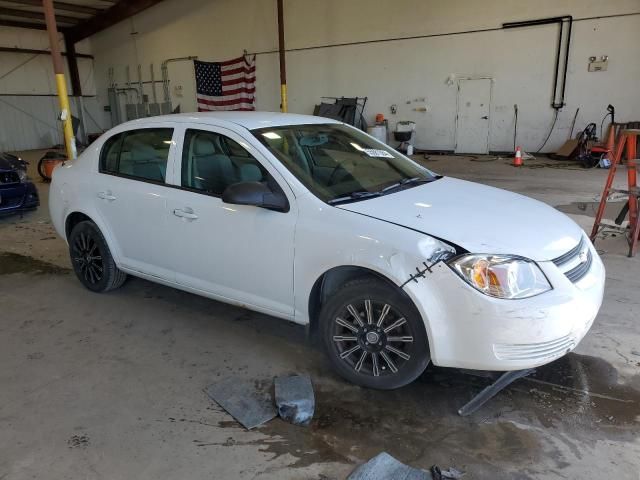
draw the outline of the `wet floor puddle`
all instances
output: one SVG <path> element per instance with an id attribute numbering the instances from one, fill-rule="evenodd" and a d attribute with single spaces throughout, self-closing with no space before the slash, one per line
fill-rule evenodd
<path id="1" fill-rule="evenodd" d="M 316 412 L 310 428 L 296 427 L 276 419 L 260 427 L 258 431 L 271 437 L 268 441 L 261 440 L 254 443 L 275 456 L 291 454 L 296 460 L 293 466 L 299 467 L 321 462 L 356 463 L 385 450 L 406 463 L 425 468 L 436 462 L 445 465 L 492 464 L 498 459 L 502 462 L 517 462 L 520 457 L 532 462 L 557 457 L 557 467 L 562 468 L 562 456 L 545 444 L 537 429 L 558 430 L 564 437 L 579 439 L 588 434 L 590 440 L 607 439 L 630 441 L 636 436 L 640 417 L 640 391 L 618 384 L 617 370 L 601 359 L 571 353 L 559 360 L 538 370 L 532 377 L 519 380 L 502 392 L 472 416 L 464 418 L 457 415 L 457 410 L 491 381 L 486 378 L 475 377 L 454 370 L 431 368 L 414 384 L 395 391 L 377 391 L 333 383 L 316 384 Z M 233 421 L 219 426 L 238 426 Z"/>
<path id="2" fill-rule="evenodd" d="M 560 205 L 555 206 L 556 209 L 566 214 L 583 215 L 595 217 L 599 206 L 599 202 L 574 202 L 570 204 Z M 612 201 L 607 203 L 603 217 L 604 218 L 615 219 L 622 209 L 626 202 L 622 201 Z"/>
<path id="3" fill-rule="evenodd" d="M 57 274 L 69 273 L 69 270 L 31 257 L 9 252 L 0 253 L 0 275 L 19 273 Z"/>

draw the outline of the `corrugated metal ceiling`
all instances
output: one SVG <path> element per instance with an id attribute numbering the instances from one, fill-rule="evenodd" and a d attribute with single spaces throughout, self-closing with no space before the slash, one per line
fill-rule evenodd
<path id="1" fill-rule="evenodd" d="M 115 0 L 65 0 L 60 2 L 56 1 L 53 2 L 58 26 L 62 28 L 75 26 L 88 20 L 115 5 L 119 1 Z M 44 26 L 45 24 L 42 4 L 42 0 L 0 0 L 0 21 L 15 22 L 30 24 L 36 26 Z"/>

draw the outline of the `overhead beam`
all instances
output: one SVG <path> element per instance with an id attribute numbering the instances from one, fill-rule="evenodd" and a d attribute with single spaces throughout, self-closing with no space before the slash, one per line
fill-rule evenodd
<path id="1" fill-rule="evenodd" d="M 45 21 L 45 16 L 43 13 L 31 11 L 1 7 L 0 8 L 0 15 L 3 15 L 21 18 L 32 19 L 41 21 Z M 76 24 L 83 19 L 80 18 L 60 15 L 56 15 L 57 21 L 61 23 Z"/>
<path id="2" fill-rule="evenodd" d="M 103 11 L 100 9 L 88 6 L 54 1 L 53 4 L 55 11 L 63 11 L 76 13 L 85 14 L 93 16 Z M 4 0 L 7 2 L 15 4 L 29 6 L 42 7 L 42 0 Z"/>
<path id="3" fill-rule="evenodd" d="M 161 2 L 163 0 L 123 0 L 88 20 L 71 28 L 69 34 L 72 41 L 77 42 L 108 28 Z"/>
<path id="4" fill-rule="evenodd" d="M 14 47 L 4 47 L 0 46 L 0 52 L 5 53 L 31 54 L 46 55 L 51 55 L 51 50 L 33 49 L 29 49 Z M 92 59 L 95 57 L 89 54 L 75 53 L 75 58 L 81 58 Z M 65 52 L 60 53 L 64 56 L 68 54 Z"/>
<path id="5" fill-rule="evenodd" d="M 12 20 L 4 19 L 0 19 L 0 26 L 29 29 L 42 30 L 46 30 L 46 25 L 43 23 L 27 22 Z"/>

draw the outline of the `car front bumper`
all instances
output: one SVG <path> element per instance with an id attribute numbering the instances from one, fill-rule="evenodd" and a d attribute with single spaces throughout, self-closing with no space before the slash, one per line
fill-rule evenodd
<path id="1" fill-rule="evenodd" d="M 409 283 L 405 288 L 420 310 L 429 336 L 432 362 L 439 366 L 482 370 L 505 371 L 536 367 L 550 362 L 564 355 L 575 348 L 591 327 L 602 303 L 605 278 L 605 269 L 593 246 L 589 243 L 593 258 L 588 273 L 574 284 L 553 262 L 538 262 L 554 289 L 527 299 L 509 300 L 499 299 L 487 296 L 470 287 L 446 265 L 440 263 L 424 281 Z"/>
<path id="2" fill-rule="evenodd" d="M 39 197 L 35 185 L 31 182 L 8 185 L 0 187 L 0 215 L 6 215 L 36 208 L 40 205 Z"/>

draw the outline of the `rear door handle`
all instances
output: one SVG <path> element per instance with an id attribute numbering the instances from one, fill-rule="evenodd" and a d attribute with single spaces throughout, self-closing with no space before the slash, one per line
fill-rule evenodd
<path id="1" fill-rule="evenodd" d="M 481 119 L 483 119 L 488 120 L 488 116 L 482 116 Z"/>
<path id="2" fill-rule="evenodd" d="M 110 191 L 103 192 L 105 191 L 101 192 L 98 192 L 97 194 L 98 198 L 109 201 L 113 201 L 117 199 L 116 198 Z"/>
<path id="3" fill-rule="evenodd" d="M 190 220 L 194 220 L 198 219 L 198 215 L 196 215 L 193 211 L 193 209 L 186 207 L 188 208 L 182 209 L 175 209 L 173 210 L 173 214 L 178 217 L 184 218 Z"/>

